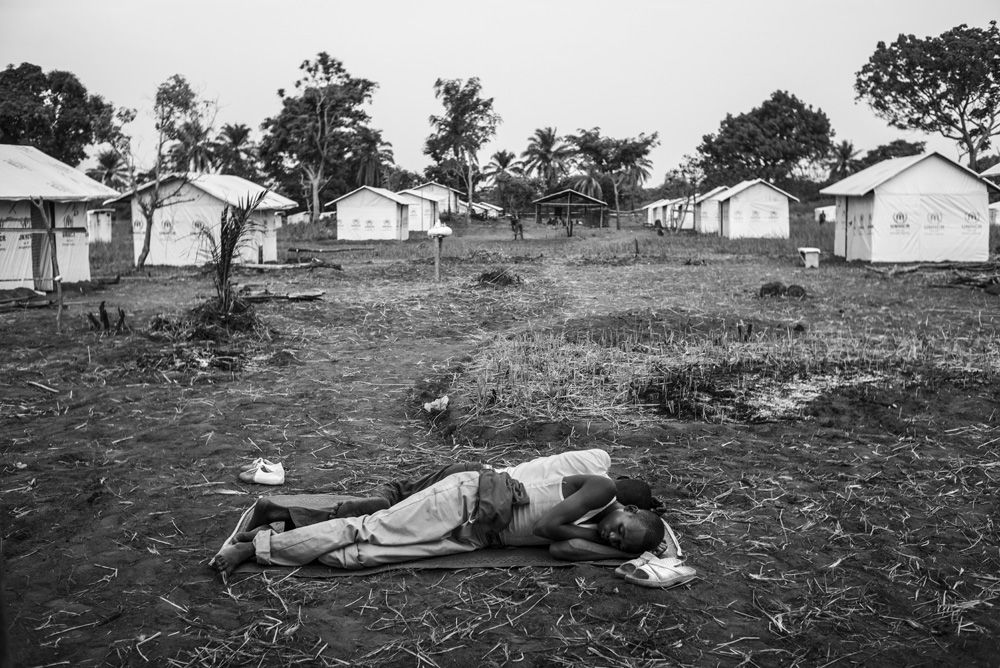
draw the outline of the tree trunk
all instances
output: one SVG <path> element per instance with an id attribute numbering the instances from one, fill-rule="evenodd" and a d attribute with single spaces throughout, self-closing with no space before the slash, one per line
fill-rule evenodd
<path id="1" fill-rule="evenodd" d="M 470 225 L 473 200 L 472 162 L 470 155 L 467 161 L 467 209 L 465 218 L 465 222 L 467 227 Z"/>
<path id="2" fill-rule="evenodd" d="M 613 190 L 615 203 L 616 217 L 616 230 L 621 230 L 619 197 L 618 184 L 616 180 L 612 179 Z"/>

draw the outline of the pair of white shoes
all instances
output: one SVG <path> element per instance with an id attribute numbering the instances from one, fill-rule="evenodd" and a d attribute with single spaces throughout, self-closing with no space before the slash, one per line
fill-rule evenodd
<path id="1" fill-rule="evenodd" d="M 645 552 L 641 556 L 621 564 L 616 570 L 616 574 L 622 577 L 628 582 L 639 586 L 657 588 L 669 588 L 689 582 L 697 576 L 694 568 L 685 565 L 681 559 L 676 557 L 658 557 L 650 552 Z"/>
<path id="2" fill-rule="evenodd" d="M 248 465 L 244 466 L 242 471 L 239 475 L 239 479 L 244 482 L 268 485 L 279 485 L 283 484 L 285 477 L 284 467 L 281 463 L 274 463 L 268 460 L 262 458 L 258 458 Z"/>

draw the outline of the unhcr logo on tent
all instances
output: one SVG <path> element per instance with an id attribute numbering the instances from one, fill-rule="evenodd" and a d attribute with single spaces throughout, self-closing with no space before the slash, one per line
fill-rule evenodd
<path id="1" fill-rule="evenodd" d="M 928 215 L 928 221 L 933 224 L 940 224 L 942 221 L 942 214 L 939 212 L 930 212 Z"/>
<path id="2" fill-rule="evenodd" d="M 971 211 L 966 213 L 966 218 L 968 222 L 979 222 L 979 216 L 978 212 Z"/>
<path id="3" fill-rule="evenodd" d="M 351 225 L 352 228 L 360 228 L 360 220 L 358 219 L 353 219 Z"/>
<path id="4" fill-rule="evenodd" d="M 904 212 L 897 212 L 893 214 L 893 221 L 898 224 L 904 224 L 907 220 L 907 214 Z"/>

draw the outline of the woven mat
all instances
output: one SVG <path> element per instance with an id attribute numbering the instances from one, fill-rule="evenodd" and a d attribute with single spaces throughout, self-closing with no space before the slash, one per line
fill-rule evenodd
<path id="1" fill-rule="evenodd" d="M 550 556 L 547 547 L 519 547 L 515 548 L 490 548 L 467 553 L 420 559 L 397 564 L 387 564 L 365 569 L 353 570 L 338 569 L 314 562 L 308 565 L 295 568 L 284 566 L 267 566 L 259 564 L 252 560 L 243 563 L 235 569 L 233 573 L 250 573 L 273 572 L 291 573 L 294 577 L 311 578 L 322 578 L 364 576 L 395 570 L 440 569 L 453 570 L 471 568 L 557 567 L 570 567 L 583 563 L 600 566 L 617 567 L 622 560 L 609 560 L 573 562 L 556 559 Z M 350 499 L 355 497 L 340 495 L 307 494 L 303 495 L 272 495 L 269 499 L 282 505 L 305 507 L 325 507 L 337 501 Z M 241 516 L 230 537 L 247 528 L 252 510 L 252 505 Z"/>

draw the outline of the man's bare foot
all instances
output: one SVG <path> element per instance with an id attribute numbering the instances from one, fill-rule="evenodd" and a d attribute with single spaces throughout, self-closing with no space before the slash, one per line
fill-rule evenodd
<path id="1" fill-rule="evenodd" d="M 228 545 L 227 545 L 218 552 L 208 564 L 216 571 L 227 575 L 231 574 L 236 567 L 242 563 L 252 558 L 255 554 L 255 549 L 252 542 L 242 542 Z"/>

